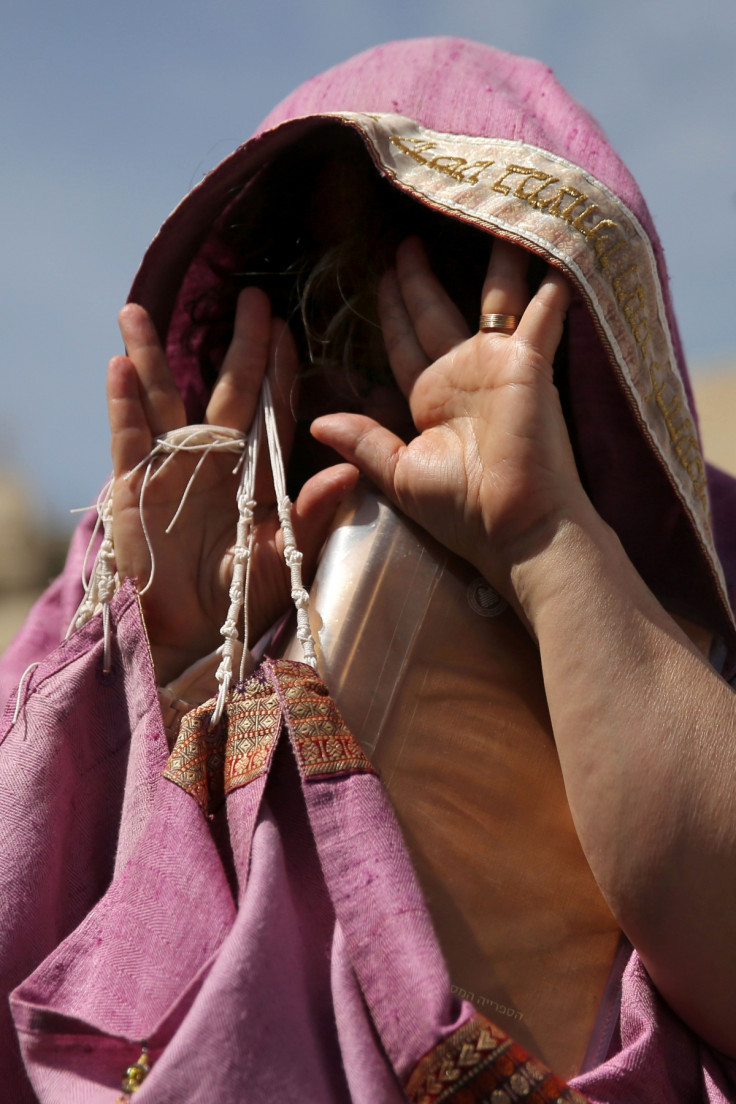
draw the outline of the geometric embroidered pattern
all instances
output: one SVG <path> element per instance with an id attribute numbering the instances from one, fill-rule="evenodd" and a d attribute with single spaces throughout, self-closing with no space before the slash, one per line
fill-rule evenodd
<path id="1" fill-rule="evenodd" d="M 281 723 L 281 709 L 278 697 L 269 683 L 257 676 L 251 678 L 244 686 L 233 690 L 229 697 L 225 713 L 227 728 L 227 739 L 225 757 L 225 794 L 245 785 L 267 771 L 279 734 Z"/>
<path id="2" fill-rule="evenodd" d="M 304 664 L 281 660 L 268 662 L 285 701 L 286 722 L 289 728 L 297 763 L 302 777 L 314 779 L 349 773 L 377 773 L 371 763 L 350 731 L 323 683 L 310 667 Z"/>
<path id="3" fill-rule="evenodd" d="M 586 1099 L 574 1090 L 483 1016 L 477 1013 L 471 1019 L 436 1046 L 420 1061 L 407 1082 L 405 1090 L 411 1104 L 509 1104 L 522 1101 L 532 1104 L 587 1104 Z"/>
<path id="4" fill-rule="evenodd" d="M 210 728 L 210 721 L 216 702 L 212 699 L 195 708 L 182 719 L 178 736 L 163 773 L 164 777 L 177 784 L 195 799 L 205 814 L 215 811 L 222 802 L 224 794 L 224 779 L 223 775 L 226 734 L 224 716 L 215 728 Z"/>
<path id="5" fill-rule="evenodd" d="M 278 697 L 270 685 L 258 674 L 244 685 L 233 690 L 229 696 L 221 719 L 215 727 L 211 727 L 211 719 L 217 701 L 213 698 L 186 714 L 181 722 L 179 734 L 164 771 L 164 776 L 181 787 L 195 799 L 206 815 L 216 810 L 232 790 L 245 785 L 267 771 L 280 731 L 281 708 Z"/>
<path id="6" fill-rule="evenodd" d="M 183 716 L 176 742 L 164 770 L 164 776 L 191 795 L 206 815 L 215 811 L 232 791 L 247 784 L 267 772 L 282 729 L 284 711 L 297 763 L 303 778 L 323 778 L 338 774 L 376 772 L 348 729 L 322 682 L 308 665 L 284 660 L 265 662 L 243 685 L 235 687 L 229 694 L 220 722 L 212 728 L 211 720 L 216 704 L 214 697 Z"/>

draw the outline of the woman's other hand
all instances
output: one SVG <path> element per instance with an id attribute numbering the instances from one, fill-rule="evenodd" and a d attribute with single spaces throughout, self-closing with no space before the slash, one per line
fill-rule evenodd
<path id="1" fill-rule="evenodd" d="M 145 521 L 156 563 L 150 588 L 151 558 L 138 511 L 143 470 L 127 475 L 149 455 L 156 437 L 186 424 L 185 410 L 151 319 L 142 307 L 129 303 L 118 316 L 128 355 L 113 357 L 108 368 L 108 402 L 114 475 L 114 540 L 118 573 L 137 582 L 158 679 L 163 684 L 220 643 L 219 631 L 227 613 L 237 515 L 235 457 L 231 454 L 210 455 L 201 468 L 172 531 L 166 533 L 200 455 L 177 454 L 145 488 Z M 205 415 L 205 422 L 247 432 L 254 416 L 264 375 L 269 373 L 280 436 L 286 459 L 291 446 L 297 359 L 293 339 L 284 321 L 272 319 L 268 297 L 257 288 L 246 288 L 239 296 L 233 336 Z M 289 583 L 281 552 L 280 533 L 270 466 L 263 448 L 257 473 L 255 538 L 249 618 L 252 643 L 288 605 Z M 344 463 L 319 473 L 306 482 L 293 507 L 294 528 L 308 578 L 339 501 L 354 485 L 358 472 Z"/>
<path id="2" fill-rule="evenodd" d="M 408 399 L 418 435 L 407 443 L 364 416 L 343 414 L 317 419 L 312 428 L 316 437 L 359 467 L 406 513 L 447 546 L 473 564 L 509 597 L 513 566 L 544 547 L 566 516 L 591 508 L 579 480 L 551 369 L 570 298 L 569 284 L 559 273 L 550 269 L 531 301 L 526 286 L 527 253 L 501 240 L 495 241 L 479 305 L 481 311 L 517 315 L 521 320 L 514 334 L 470 332 L 460 313 L 433 274 L 420 240 L 410 238 L 399 247 L 396 270 L 386 274 L 379 290 L 379 309 L 389 358 L 397 383 Z"/>

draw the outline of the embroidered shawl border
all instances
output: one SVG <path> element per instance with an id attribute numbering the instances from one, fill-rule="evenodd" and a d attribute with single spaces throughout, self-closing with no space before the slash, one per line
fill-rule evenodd
<path id="1" fill-rule="evenodd" d="M 588 301 L 600 336 L 645 432 L 668 473 L 710 559 L 725 607 L 729 608 L 722 571 L 713 541 L 706 487 L 706 473 L 695 421 L 678 368 L 665 310 L 656 263 L 650 240 L 637 218 L 608 187 L 581 168 L 541 148 L 518 141 L 433 132 L 402 116 L 349 113 L 331 114 L 359 131 L 383 174 L 421 201 L 526 246 L 567 272 Z"/>
<path id="2" fill-rule="evenodd" d="M 206 815 L 218 809 L 229 793 L 268 773 L 284 722 L 289 731 L 298 768 L 303 779 L 316 781 L 357 773 L 377 773 L 349 730 L 325 686 L 308 665 L 286 660 L 267 661 L 241 686 L 234 688 L 229 696 L 223 716 L 217 724 L 211 725 L 215 704 L 214 698 L 191 710 L 182 720 L 177 739 L 163 774 L 195 799 Z"/>

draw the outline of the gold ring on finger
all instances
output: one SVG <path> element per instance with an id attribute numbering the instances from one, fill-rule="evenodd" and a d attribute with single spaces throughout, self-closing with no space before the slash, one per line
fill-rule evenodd
<path id="1" fill-rule="evenodd" d="M 483 332 L 497 332 L 509 335 L 513 333 L 519 325 L 520 317 L 512 314 L 496 313 L 481 313 L 479 321 L 479 330 Z"/>

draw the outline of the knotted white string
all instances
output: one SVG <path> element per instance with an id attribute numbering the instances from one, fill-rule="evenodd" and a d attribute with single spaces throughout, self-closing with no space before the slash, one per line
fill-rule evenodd
<path id="1" fill-rule="evenodd" d="M 181 515 L 189 495 L 208 456 L 214 453 L 231 453 L 239 456 L 232 474 L 240 473 L 237 495 L 238 519 L 227 617 L 222 627 L 221 661 L 216 673 L 219 689 L 212 725 L 221 719 L 232 681 L 239 620 L 243 622 L 243 649 L 239 672 L 240 681 L 244 678 L 248 638 L 248 603 L 254 542 L 255 486 L 258 460 L 264 424 L 284 547 L 284 558 L 290 573 L 291 596 L 297 611 L 297 637 L 301 641 L 305 662 L 316 668 L 315 646 L 309 622 L 308 595 L 302 580 L 302 555 L 296 546 L 291 518 L 291 503 L 286 492 L 286 480 L 271 390 L 268 381 L 264 379 L 257 411 L 247 437 L 232 428 L 207 425 L 186 426 L 159 436 L 149 454 L 126 475 L 126 481 L 143 470 L 139 499 L 141 525 L 150 560 L 149 578 L 139 594 L 144 595 L 153 583 L 156 565 L 153 544 L 146 524 L 144 507 L 146 491 L 176 455 L 187 452 L 201 453 L 165 533 L 170 533 Z M 111 664 L 111 627 L 109 604 L 120 583 L 115 567 L 112 527 L 112 503 L 113 483 L 110 479 L 97 502 L 98 519 L 90 543 L 90 549 L 101 525 L 103 540 L 87 580 L 88 550 L 84 563 L 82 580 L 85 594 L 66 635 L 84 624 L 98 610 L 103 611 L 104 669 L 109 672 Z"/>
<path id="2" fill-rule="evenodd" d="M 40 661 L 33 661 L 24 671 L 20 678 L 16 694 L 16 701 L 11 725 L 15 725 L 19 716 L 23 699 L 23 695 L 26 679 L 29 678 L 34 669 L 40 665 Z"/>
<path id="3" fill-rule="evenodd" d="M 297 636 L 301 643 L 305 661 L 316 669 L 317 663 L 314 642 L 310 627 L 308 609 L 309 596 L 302 582 L 302 554 L 296 546 L 291 518 L 291 502 L 286 492 L 286 480 L 271 392 L 268 380 L 264 379 L 262 402 L 279 518 L 284 544 L 284 557 L 291 576 L 291 596 L 297 610 Z"/>
<path id="4" fill-rule="evenodd" d="M 111 623 L 109 613 L 109 603 L 119 587 L 119 580 L 116 572 L 113 539 L 113 481 L 112 476 L 101 492 L 96 504 L 98 516 L 84 558 L 82 568 L 82 582 L 84 596 L 67 631 L 67 638 L 90 619 L 98 608 L 102 609 L 103 623 L 103 671 L 107 674 L 111 669 Z M 103 531 L 103 539 L 94 561 L 91 573 L 87 579 L 87 572 L 90 552 L 101 526 Z"/>
<path id="5" fill-rule="evenodd" d="M 242 456 L 244 439 L 240 432 L 228 427 L 216 427 L 208 425 L 195 425 L 178 428 L 158 437 L 150 453 L 125 475 L 127 482 L 139 471 L 144 469 L 139 500 L 141 524 L 149 555 L 150 565 L 148 582 L 139 592 L 142 597 L 152 585 L 155 572 L 155 558 L 153 546 L 145 519 L 144 504 L 145 494 L 150 482 L 162 473 L 177 454 L 190 452 L 202 454 L 189 479 L 176 510 L 164 532 L 169 535 L 178 519 L 204 462 L 211 453 L 233 453 Z M 159 467 L 154 467 L 154 460 L 165 457 Z"/>
<path id="6" fill-rule="evenodd" d="M 243 656 L 246 655 L 248 636 L 248 593 L 250 581 L 250 565 L 253 546 L 253 527 L 255 506 L 255 489 L 256 469 L 261 440 L 261 413 L 260 406 L 244 444 L 240 482 L 237 495 L 238 521 L 233 559 L 233 573 L 229 591 L 230 605 L 226 619 L 220 631 L 223 637 L 222 658 L 216 672 L 219 688 L 216 705 L 212 718 L 212 726 L 218 723 L 223 713 L 233 674 L 233 659 L 238 638 L 238 622 L 242 611 L 243 623 Z M 241 659 L 241 675 L 244 669 Z"/>

